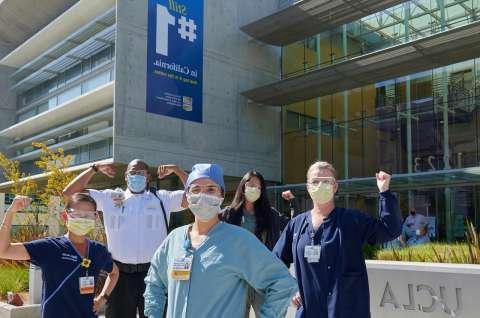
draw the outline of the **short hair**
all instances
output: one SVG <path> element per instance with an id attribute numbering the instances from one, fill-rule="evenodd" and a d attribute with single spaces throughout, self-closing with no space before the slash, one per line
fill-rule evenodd
<path id="1" fill-rule="evenodd" d="M 68 209 L 71 208 L 72 205 L 76 203 L 84 202 L 92 204 L 94 206 L 94 210 L 97 210 L 97 205 L 95 200 L 87 193 L 74 193 L 70 198 L 66 204 L 66 207 L 64 208 Z"/>
<path id="2" fill-rule="evenodd" d="M 325 161 L 317 161 L 311 165 L 308 170 L 307 173 L 306 178 L 307 176 L 307 180 L 311 173 L 318 170 L 327 170 L 331 172 L 334 178 L 338 177 L 335 169 L 332 164 L 329 163 Z"/>
<path id="3" fill-rule="evenodd" d="M 127 170 L 132 166 L 136 164 L 140 164 L 140 165 L 144 166 L 145 170 L 149 171 L 149 167 L 148 164 L 144 161 L 140 159 L 133 159 L 127 166 Z"/>

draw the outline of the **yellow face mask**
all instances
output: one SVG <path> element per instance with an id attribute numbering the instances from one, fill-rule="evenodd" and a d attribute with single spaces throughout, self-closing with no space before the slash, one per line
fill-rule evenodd
<path id="1" fill-rule="evenodd" d="M 332 200 L 334 196 L 334 192 L 333 187 L 331 184 L 325 183 L 320 183 L 319 185 L 313 186 L 313 185 L 308 187 L 308 191 L 313 201 L 320 204 L 324 204 L 327 203 Z"/>
<path id="2" fill-rule="evenodd" d="M 69 217 L 67 221 L 67 227 L 69 231 L 76 235 L 81 236 L 85 236 L 95 228 L 95 220 L 93 219 L 79 218 L 73 218 Z"/>

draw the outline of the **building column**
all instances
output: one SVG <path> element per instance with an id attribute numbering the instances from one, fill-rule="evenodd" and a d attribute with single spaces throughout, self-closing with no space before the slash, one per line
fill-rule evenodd
<path id="1" fill-rule="evenodd" d="M 442 105 L 441 105 L 443 125 L 443 154 L 444 170 L 451 169 L 450 162 L 449 135 L 449 107 L 448 84 L 448 76 L 447 67 L 442 67 L 442 81 L 441 85 L 442 89 Z M 444 190 L 445 200 L 446 234 L 447 241 L 449 242 L 453 241 L 454 237 L 454 190 L 447 186 Z M 446 27 L 446 13 L 444 0 L 436 0 L 440 11 L 441 22 L 440 27 L 441 31 L 444 32 Z"/>
<path id="2" fill-rule="evenodd" d="M 317 160 L 322 160 L 322 130 L 321 107 L 321 97 L 317 97 L 316 100 L 316 124 L 317 126 L 315 132 L 316 130 L 317 143 L 316 152 L 316 156 Z M 317 36 L 316 34 L 316 62 L 318 67 L 321 63 L 321 47 L 320 43 L 321 37 L 319 33 Z"/>
<path id="3" fill-rule="evenodd" d="M 343 91 L 342 96 L 343 94 L 343 104 L 344 138 L 344 178 L 347 179 L 350 177 L 349 170 L 349 109 L 349 100 L 348 91 Z M 342 41 L 343 57 L 345 60 L 348 55 L 348 49 L 347 26 L 345 23 L 342 28 Z M 349 206 L 349 196 L 347 193 L 344 198 L 344 205 L 347 209 Z"/>

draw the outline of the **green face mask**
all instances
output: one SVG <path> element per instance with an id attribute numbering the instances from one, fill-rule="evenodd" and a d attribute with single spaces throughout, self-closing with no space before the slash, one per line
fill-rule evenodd
<path id="1" fill-rule="evenodd" d="M 69 216 L 67 223 L 67 227 L 69 231 L 76 235 L 81 236 L 85 236 L 95 228 L 95 220 L 91 219 L 81 218 L 70 218 Z"/>

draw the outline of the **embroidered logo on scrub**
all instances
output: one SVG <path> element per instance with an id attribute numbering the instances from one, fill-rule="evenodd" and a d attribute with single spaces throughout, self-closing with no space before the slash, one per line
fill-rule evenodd
<path id="1" fill-rule="evenodd" d="M 75 262 L 77 262 L 78 261 L 78 257 L 75 255 L 70 254 L 66 253 L 62 253 L 61 255 L 61 259 L 64 260 Z"/>

